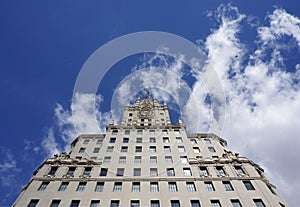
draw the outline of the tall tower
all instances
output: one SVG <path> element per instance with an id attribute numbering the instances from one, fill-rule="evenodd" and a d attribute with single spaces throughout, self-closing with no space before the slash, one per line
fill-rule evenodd
<path id="1" fill-rule="evenodd" d="M 48 159 L 38 168 L 13 205 L 15 207 L 109 207 L 127 206 L 134 207 L 189 207 L 283 207 L 287 205 L 274 186 L 268 181 L 259 165 L 248 159 L 230 151 L 225 140 L 214 134 L 209 133 L 187 134 L 186 127 L 180 120 L 178 124 L 172 124 L 170 118 L 167 104 L 160 105 L 157 100 L 151 100 L 148 93 L 143 100 L 137 99 L 133 106 L 126 106 L 121 124 L 117 125 L 111 124 L 106 127 L 106 134 L 82 134 L 72 142 L 70 152 L 60 154 Z"/>

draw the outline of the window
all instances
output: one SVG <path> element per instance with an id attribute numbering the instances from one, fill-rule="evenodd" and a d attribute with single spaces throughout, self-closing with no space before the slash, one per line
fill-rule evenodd
<path id="1" fill-rule="evenodd" d="M 119 164 L 125 164 L 126 162 L 126 157 L 124 156 L 120 156 L 119 159 Z"/>
<path id="2" fill-rule="evenodd" d="M 139 207 L 140 206 L 140 202 L 137 200 L 131 200 L 130 205 L 130 207 Z"/>
<path id="3" fill-rule="evenodd" d="M 80 201 L 78 200 L 72 200 L 70 206 L 71 207 L 78 207 L 80 203 Z"/>
<path id="4" fill-rule="evenodd" d="M 103 163 L 109 163 L 111 159 L 111 157 L 109 156 L 105 156 L 107 157 L 104 157 Z"/>
<path id="5" fill-rule="evenodd" d="M 79 153 L 84 153 L 86 148 L 80 148 Z"/>
<path id="6" fill-rule="evenodd" d="M 79 182 L 78 186 L 76 190 L 77 191 L 84 191 L 87 183 L 85 182 Z"/>
<path id="7" fill-rule="evenodd" d="M 143 130 L 137 130 L 137 134 L 139 135 L 143 134 Z"/>
<path id="8" fill-rule="evenodd" d="M 192 173 L 190 168 L 183 168 L 184 176 L 192 176 Z"/>
<path id="9" fill-rule="evenodd" d="M 232 207 L 242 207 L 242 206 L 239 200 L 235 199 L 233 200 L 231 200 Z"/>
<path id="10" fill-rule="evenodd" d="M 140 137 L 138 138 L 136 138 L 136 143 L 142 143 L 142 138 Z"/>
<path id="11" fill-rule="evenodd" d="M 60 200 L 52 200 L 51 205 L 50 203 L 50 207 L 58 207 L 60 203 Z"/>
<path id="12" fill-rule="evenodd" d="M 247 190 L 255 190 L 253 186 L 250 181 L 243 181 L 244 184 Z"/>
<path id="13" fill-rule="evenodd" d="M 36 207 L 36 206 L 39 201 L 38 199 L 31 199 L 30 203 L 26 206 L 29 207 Z"/>
<path id="14" fill-rule="evenodd" d="M 110 206 L 111 207 L 119 207 L 119 200 L 112 200 Z"/>
<path id="15" fill-rule="evenodd" d="M 104 182 L 97 182 L 95 188 L 95 192 L 103 192 L 104 186 Z"/>
<path id="16" fill-rule="evenodd" d="M 91 207 L 99 207 L 100 201 L 101 200 L 92 200 L 90 206 Z"/>
<path id="17" fill-rule="evenodd" d="M 281 203 L 279 203 L 280 207 L 285 207 L 285 205 Z"/>
<path id="18" fill-rule="evenodd" d="M 180 156 L 181 163 L 188 163 L 188 161 L 187 156 Z"/>
<path id="19" fill-rule="evenodd" d="M 236 166 L 234 167 L 237 174 L 238 175 L 245 175 L 245 173 L 241 166 Z"/>
<path id="20" fill-rule="evenodd" d="M 51 176 L 55 175 L 56 171 L 57 171 L 58 167 L 51 167 L 50 172 L 49 170 L 48 175 L 52 175 Z"/>
<path id="21" fill-rule="evenodd" d="M 163 143 L 169 143 L 170 141 L 168 137 L 163 137 Z"/>
<path id="22" fill-rule="evenodd" d="M 157 168 L 150 168 L 150 176 L 157 176 L 158 174 Z"/>
<path id="23" fill-rule="evenodd" d="M 228 181 L 223 181 L 223 184 L 226 191 L 233 191 L 234 190 L 230 182 Z"/>
<path id="24" fill-rule="evenodd" d="M 114 147 L 112 146 L 108 146 L 106 152 L 113 152 Z"/>
<path id="25" fill-rule="evenodd" d="M 142 152 L 142 146 L 136 146 L 135 152 Z"/>
<path id="26" fill-rule="evenodd" d="M 88 144 L 89 142 L 88 138 L 87 140 L 86 138 L 83 142 L 84 145 Z"/>
<path id="27" fill-rule="evenodd" d="M 132 185 L 132 192 L 140 192 L 140 182 L 133 182 Z"/>
<path id="28" fill-rule="evenodd" d="M 216 152 L 214 148 L 215 147 L 208 147 L 209 152 L 213 153 Z"/>
<path id="29" fill-rule="evenodd" d="M 122 183 L 120 182 L 115 182 L 114 185 L 113 192 L 121 192 L 122 190 Z"/>
<path id="30" fill-rule="evenodd" d="M 127 135 L 131 134 L 130 133 L 130 130 L 125 130 L 124 134 Z"/>
<path id="31" fill-rule="evenodd" d="M 212 182 L 205 182 L 206 190 L 209 191 L 215 191 L 214 187 Z"/>
<path id="32" fill-rule="evenodd" d="M 118 131 L 119 130 L 113 130 L 112 133 L 112 135 L 117 135 Z"/>
<path id="33" fill-rule="evenodd" d="M 156 138 L 152 137 L 150 137 L 149 140 L 150 143 L 156 143 Z"/>
<path id="34" fill-rule="evenodd" d="M 162 130 L 163 135 L 164 134 L 168 134 L 168 130 Z"/>
<path id="35" fill-rule="evenodd" d="M 176 137 L 175 139 L 177 143 L 182 143 L 183 141 L 181 137 Z"/>
<path id="36" fill-rule="evenodd" d="M 206 144 L 211 144 L 211 140 L 209 138 L 205 138 L 204 140 Z"/>
<path id="37" fill-rule="evenodd" d="M 261 199 L 253 199 L 254 202 L 257 207 L 265 207 L 265 205 Z"/>
<path id="38" fill-rule="evenodd" d="M 172 156 L 165 156 L 165 162 L 167 163 L 171 163 L 169 164 L 173 163 Z"/>
<path id="39" fill-rule="evenodd" d="M 100 172 L 100 176 L 106 176 L 107 174 L 108 169 L 106 168 L 101 168 Z"/>
<path id="40" fill-rule="evenodd" d="M 199 147 L 193 147 L 194 154 L 195 153 L 200 153 L 200 151 Z"/>
<path id="41" fill-rule="evenodd" d="M 196 139 L 190 139 L 191 144 L 194 145 L 192 144 L 197 144 L 197 143 Z"/>
<path id="42" fill-rule="evenodd" d="M 103 143 L 103 140 L 99 139 L 98 139 L 96 144 L 97 144 L 99 145 Z"/>
<path id="43" fill-rule="evenodd" d="M 140 156 L 135 156 L 134 158 L 134 162 L 135 164 L 139 164 L 142 163 L 142 157 Z"/>
<path id="44" fill-rule="evenodd" d="M 267 185 L 267 186 L 271 193 L 273 193 L 275 195 L 277 194 L 275 192 L 270 185 Z"/>
<path id="45" fill-rule="evenodd" d="M 123 143 L 129 143 L 129 138 L 123 138 Z"/>
<path id="46" fill-rule="evenodd" d="M 191 203 L 191 207 L 200 207 L 200 202 L 197 200 L 191 200 L 190 203 Z"/>
<path id="47" fill-rule="evenodd" d="M 167 175 L 170 176 L 175 176 L 175 173 L 174 168 L 167 168 Z"/>
<path id="48" fill-rule="evenodd" d="M 160 205 L 159 200 L 151 200 L 150 203 L 150 207 L 160 207 Z"/>
<path id="49" fill-rule="evenodd" d="M 218 200 L 211 200 L 211 207 L 221 207 L 220 201 Z"/>
<path id="50" fill-rule="evenodd" d="M 225 175 L 225 171 L 224 171 L 223 167 L 219 166 L 217 166 L 216 169 L 218 175 Z"/>
<path id="51" fill-rule="evenodd" d="M 167 152 L 171 152 L 170 146 L 164 146 L 164 151 Z"/>
<path id="52" fill-rule="evenodd" d="M 177 192 L 178 191 L 177 187 L 176 182 L 169 182 L 168 184 L 168 188 L 170 192 Z"/>
<path id="53" fill-rule="evenodd" d="M 83 175 L 87 176 L 90 175 L 92 168 L 93 167 L 85 167 L 83 174 Z"/>
<path id="54" fill-rule="evenodd" d="M 159 192 L 158 182 L 151 182 L 150 185 L 150 192 Z"/>
<path id="55" fill-rule="evenodd" d="M 38 191 L 45 191 L 45 190 L 47 187 L 49 183 L 50 182 L 42 182 L 39 188 L 38 187 Z"/>
<path id="56" fill-rule="evenodd" d="M 209 176 L 208 171 L 206 167 L 200 167 L 200 174 L 203 176 L 207 176 L 208 174 Z"/>
<path id="57" fill-rule="evenodd" d="M 186 182 L 187 191 L 193 192 L 191 191 L 196 191 L 196 188 L 194 182 Z"/>
<path id="58" fill-rule="evenodd" d="M 152 164 L 156 164 L 157 162 L 157 157 L 155 156 L 150 156 L 150 163 Z"/>
<path id="59" fill-rule="evenodd" d="M 76 167 L 69 167 L 67 174 L 67 175 L 71 176 L 72 174 L 73 176 L 76 169 Z"/>
<path id="60" fill-rule="evenodd" d="M 117 168 L 117 171 L 116 176 L 124 176 L 124 168 Z"/>
<path id="61" fill-rule="evenodd" d="M 122 146 L 121 148 L 121 152 L 127 152 L 128 151 L 128 147 L 126 146 Z"/>
<path id="62" fill-rule="evenodd" d="M 99 153 L 100 149 L 101 148 L 98 147 L 94 148 L 93 153 Z"/>
<path id="63" fill-rule="evenodd" d="M 150 146 L 149 149 L 150 152 L 156 152 L 156 146 Z"/>
<path id="64" fill-rule="evenodd" d="M 153 129 L 149 130 L 150 135 L 151 134 L 154 134 L 156 132 L 154 131 L 156 130 Z"/>
<path id="65" fill-rule="evenodd" d="M 174 129 L 174 133 L 176 134 L 180 134 L 180 130 L 178 129 Z"/>
<path id="66" fill-rule="evenodd" d="M 185 150 L 184 146 L 178 146 L 178 151 L 181 152 L 185 152 Z"/>
<path id="67" fill-rule="evenodd" d="M 58 190 L 59 191 L 65 191 L 67 188 L 69 184 L 69 182 L 62 182 Z"/>
<path id="68" fill-rule="evenodd" d="M 180 207 L 180 203 L 179 200 L 171 200 L 171 207 Z"/>
<path id="69" fill-rule="evenodd" d="M 141 168 L 134 168 L 134 172 L 133 175 L 136 176 L 141 176 Z"/>

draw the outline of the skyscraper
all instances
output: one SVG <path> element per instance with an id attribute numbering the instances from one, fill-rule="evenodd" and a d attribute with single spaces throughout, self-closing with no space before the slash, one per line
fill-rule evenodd
<path id="1" fill-rule="evenodd" d="M 106 134 L 82 134 L 72 142 L 70 152 L 60 154 L 48 159 L 38 168 L 13 205 L 15 207 L 69 207 L 87 206 L 94 207 L 141 206 L 160 207 L 184 207 L 188 206 L 195 207 L 283 207 L 287 205 L 274 186 L 269 182 L 260 166 L 247 158 L 232 152 L 228 149 L 226 140 L 212 133 L 187 134 L 186 127 L 180 120 L 178 124 L 172 124 L 170 118 L 167 104 L 160 105 L 157 100 L 151 100 L 148 93 L 143 100 L 137 99 L 134 105 L 125 107 L 123 118 L 120 125 L 109 124 L 106 128 Z"/>

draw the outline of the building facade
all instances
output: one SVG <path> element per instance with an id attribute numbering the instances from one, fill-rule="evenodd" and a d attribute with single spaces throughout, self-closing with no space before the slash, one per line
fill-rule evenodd
<path id="1" fill-rule="evenodd" d="M 76 138 L 71 145 L 71 151 L 67 153 L 62 153 L 46 160 L 34 173 L 32 178 L 24 188 L 12 207 L 116 207 L 120 206 L 141 207 L 201 207 L 286 207 L 287 205 L 274 186 L 267 179 L 264 175 L 263 169 L 257 164 L 247 158 L 232 152 L 227 148 L 227 141 L 216 135 L 208 133 L 192 134 L 187 134 L 186 127 L 180 120 L 178 124 L 172 124 L 170 118 L 167 104 L 161 105 L 155 100 L 151 100 L 148 95 L 142 100 L 138 99 L 133 106 L 125 107 L 123 119 L 120 125 L 111 124 L 106 127 L 106 134 L 83 134 Z"/>

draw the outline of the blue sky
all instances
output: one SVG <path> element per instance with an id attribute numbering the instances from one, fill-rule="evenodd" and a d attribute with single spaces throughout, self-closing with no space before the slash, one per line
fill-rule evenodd
<path id="1" fill-rule="evenodd" d="M 185 81 L 201 107 L 197 113 L 201 119 L 198 126 L 191 126 L 196 130 L 209 131 L 212 124 L 219 121 L 212 113 L 226 114 L 226 120 L 222 131 L 218 133 L 229 141 L 229 147 L 261 164 L 266 170 L 267 174 L 291 206 L 296 206 L 300 183 L 298 176 L 300 172 L 298 147 L 300 146 L 299 130 L 300 100 L 300 64 L 299 60 L 300 32 L 300 8 L 295 1 L 233 1 L 229 4 L 225 1 L 191 1 L 187 2 L 161 1 L 106 1 L 74 1 L 1 1 L 0 6 L 0 87 L 2 98 L 0 105 L 1 123 L 0 132 L 2 137 L 0 148 L 0 206 L 10 206 L 37 167 L 52 153 L 68 149 L 68 144 L 80 132 L 94 132 L 94 125 L 90 120 L 88 109 L 96 97 L 97 118 L 100 122 L 100 128 L 111 120 L 110 111 L 114 94 L 118 101 L 117 106 L 124 104 L 138 96 L 124 89 L 139 77 L 144 87 L 150 87 L 147 81 L 151 80 L 149 73 L 159 79 L 161 74 L 150 70 L 143 73 L 133 73 L 145 67 L 164 67 L 176 74 L 168 79 L 167 83 L 175 83 L 177 76 Z M 149 57 L 142 54 L 128 57 L 114 65 L 104 78 L 98 89 L 98 94 L 80 94 L 72 100 L 75 82 L 84 64 L 97 49 L 116 38 L 133 32 L 158 31 L 171 33 L 187 39 L 199 47 L 205 54 L 209 63 L 217 73 L 226 98 L 226 111 L 216 112 L 207 101 L 207 93 L 214 97 L 214 92 L 205 90 L 200 80 L 201 73 L 192 73 L 190 68 L 185 65 L 180 65 L 180 56 L 175 60 L 153 54 Z M 154 95 L 174 105 L 174 117 L 180 116 L 186 124 L 195 123 L 195 119 L 187 114 L 193 113 L 192 101 L 188 99 L 182 110 L 176 103 L 176 92 L 182 85 L 164 84 L 165 91 L 153 90 Z M 79 128 L 77 132 L 72 129 L 71 104 L 76 108 L 75 112 L 87 119 L 78 121 Z M 87 127 L 83 127 L 83 122 L 92 123 Z M 121 97 L 122 92 L 128 99 Z"/>

